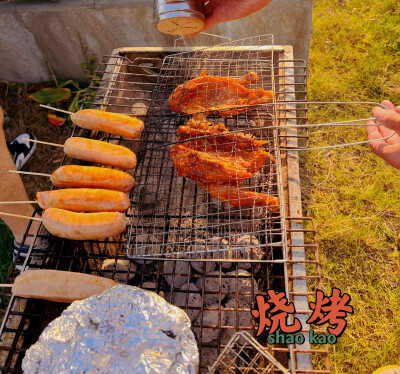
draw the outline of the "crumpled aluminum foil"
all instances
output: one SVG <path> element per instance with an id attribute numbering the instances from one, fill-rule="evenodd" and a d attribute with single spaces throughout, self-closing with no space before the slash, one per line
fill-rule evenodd
<path id="1" fill-rule="evenodd" d="M 190 328 L 191 322 L 183 310 L 168 303 L 161 297 L 154 293 L 130 286 L 118 285 L 84 300 L 74 302 L 56 319 L 49 324 L 41 335 L 37 343 L 30 347 L 23 360 L 22 367 L 25 374 L 38 373 L 42 374 L 115 373 L 147 373 L 151 374 L 166 373 L 193 374 L 198 371 L 199 354 L 194 335 Z"/>

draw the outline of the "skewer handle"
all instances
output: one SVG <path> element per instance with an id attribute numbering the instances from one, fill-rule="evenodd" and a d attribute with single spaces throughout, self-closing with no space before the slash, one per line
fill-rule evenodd
<path id="1" fill-rule="evenodd" d="M 10 288 L 14 285 L 11 284 L 0 284 L 0 288 Z"/>
<path id="2" fill-rule="evenodd" d="M 33 175 L 42 176 L 51 177 L 51 175 L 49 174 L 33 172 L 29 172 L 14 170 L 9 170 L 10 173 L 24 174 L 29 175 Z"/>
<path id="3" fill-rule="evenodd" d="M 42 221 L 42 219 L 37 217 L 31 217 L 15 214 L 10 213 L 0 212 L 0 216 L 7 216 L 19 218 L 23 218 L 31 220 Z"/>
<path id="4" fill-rule="evenodd" d="M 0 204 L 30 204 L 37 203 L 37 201 L 1 201 Z"/>
<path id="5" fill-rule="evenodd" d="M 33 139 L 26 138 L 22 138 L 22 140 L 25 140 L 31 142 L 43 144 L 47 145 L 60 147 L 64 147 L 64 145 L 53 143 L 42 141 L 37 140 Z"/>
<path id="6" fill-rule="evenodd" d="M 51 106 L 40 104 L 40 107 L 42 107 L 56 111 L 68 114 L 70 115 L 74 113 L 69 111 L 68 111 L 56 108 L 55 108 Z"/>

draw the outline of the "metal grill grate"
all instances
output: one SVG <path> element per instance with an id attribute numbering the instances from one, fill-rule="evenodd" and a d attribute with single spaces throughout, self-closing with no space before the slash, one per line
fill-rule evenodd
<path id="1" fill-rule="evenodd" d="M 232 338 L 216 361 L 210 369 L 210 373 L 261 373 L 265 374 L 274 372 L 274 369 L 283 374 L 290 374 L 288 370 L 286 369 L 248 333 L 243 333 L 237 332 Z"/>
<path id="2" fill-rule="evenodd" d="M 186 258 L 215 260 L 219 259 L 239 261 L 268 261 L 285 258 L 284 201 L 280 169 L 281 165 L 277 132 L 271 129 L 267 131 L 259 128 L 274 124 L 275 113 L 274 106 L 257 106 L 248 111 L 223 118 L 214 115 L 207 118 L 213 123 L 222 123 L 230 131 L 254 135 L 256 139 L 268 141 L 265 149 L 277 162 L 268 158 L 262 169 L 240 185 L 245 189 L 279 197 L 281 214 L 270 214 L 265 207 L 247 206 L 235 207 L 211 197 L 205 189 L 195 182 L 178 176 L 170 156 L 170 144 L 175 142 L 177 128 L 187 123 L 191 116 L 173 112 L 168 106 L 168 98 L 176 87 L 198 76 L 206 69 L 210 76 L 240 78 L 250 72 L 255 72 L 259 79 L 256 83 L 251 83 L 248 88 L 262 88 L 275 91 L 274 74 L 274 49 L 272 45 L 272 36 L 267 35 L 228 43 L 218 47 L 173 55 L 165 58 L 154 90 L 150 107 L 145 120 L 145 130 L 141 145 L 139 161 L 135 175 L 139 188 L 133 198 L 137 208 L 133 213 L 128 236 L 128 256 L 133 258 L 163 256 L 174 257 L 184 254 Z M 225 146 L 230 149 L 230 163 L 240 152 L 233 141 L 219 138 L 213 144 L 219 142 L 216 148 Z M 217 88 L 207 85 L 205 94 L 213 96 Z M 192 167 L 199 173 L 205 170 L 197 164 Z M 201 143 L 197 136 L 190 140 L 197 146 Z M 271 251 L 273 246 L 283 248 L 280 253 Z M 239 98 L 239 92 L 232 92 L 231 96 Z M 216 175 L 215 184 L 222 183 Z M 205 149 L 212 147 L 205 141 Z M 233 188 L 233 184 L 219 189 Z M 249 153 L 256 154 L 254 148 Z"/>
<path id="3" fill-rule="evenodd" d="M 265 262 L 247 261 L 203 261 L 167 261 L 159 256 L 155 259 L 131 259 L 127 257 L 126 244 L 128 239 L 126 235 L 102 241 L 79 242 L 59 239 L 38 230 L 37 235 L 41 242 L 39 248 L 32 250 L 26 265 L 32 269 L 37 268 L 58 269 L 111 277 L 122 283 L 133 285 L 154 291 L 185 310 L 193 318 L 193 329 L 199 342 L 201 372 L 207 372 L 207 368 L 213 364 L 235 331 L 248 332 L 254 336 L 254 320 L 247 319 L 257 292 L 262 294 L 271 288 L 277 291 L 286 291 L 292 301 L 310 296 L 320 280 L 314 227 L 305 231 L 302 219 L 286 219 L 282 225 L 282 213 L 289 214 L 288 204 L 292 198 L 288 191 L 288 152 L 281 152 L 281 173 L 275 176 L 283 190 L 283 200 L 287 204 L 281 207 L 281 215 L 264 214 L 265 227 L 257 231 L 271 234 L 260 235 L 263 250 L 269 251 Z M 144 120 L 165 56 L 185 49 L 123 48 L 101 60 L 88 94 L 85 106 L 103 110 L 139 116 Z M 21 373 L 21 363 L 26 350 L 33 344 L 50 321 L 60 315 L 67 305 L 37 300 L 11 297 L 6 310 L 2 310 L 3 324 L 1 328 L 0 359 L 0 371 L 4 373 Z M 275 106 L 275 116 L 280 125 L 288 123 L 305 121 L 307 116 L 306 110 L 298 105 L 284 103 L 295 96 L 305 101 L 305 62 L 290 60 L 289 55 L 283 46 L 267 47 L 262 45 L 257 52 L 258 60 L 269 60 L 273 69 L 274 83 L 279 105 Z M 262 336 L 258 342 L 267 348 L 280 363 L 294 373 L 330 373 L 326 347 L 303 347 L 267 346 Z M 138 153 L 139 166 L 143 164 L 146 151 L 139 144 L 118 137 L 80 131 L 79 136 L 89 136 L 127 146 Z M 138 211 L 144 209 L 141 205 L 141 175 L 147 175 L 139 167 L 135 172 L 139 182 L 131 195 L 133 207 L 129 214 L 133 222 L 138 216 Z M 296 133 L 280 134 L 278 138 L 271 135 L 274 147 L 304 138 Z M 186 117 L 181 115 L 179 120 L 171 123 L 170 135 L 175 137 L 176 128 Z M 244 118 L 242 114 L 228 121 L 247 124 L 254 119 Z M 148 142 L 147 130 L 142 140 L 155 146 L 164 144 L 167 140 Z M 207 210 L 214 203 L 224 212 L 227 208 L 220 204 L 206 200 Z M 292 241 L 300 236 L 308 237 L 307 244 Z M 7 282 L 12 283 L 16 274 L 13 267 Z M 267 180 L 268 188 L 279 188 L 271 180 Z M 305 357 L 313 366 L 305 366 L 300 362 Z M 207 196 L 205 192 L 196 191 L 197 198 Z M 281 244 L 284 239 L 287 244 L 287 256 Z M 308 274 L 297 271 L 309 266 Z M 228 209 L 231 213 L 231 222 L 234 223 L 233 208 Z M 306 282 L 305 288 L 298 287 L 299 282 Z M 1 295 L 10 297 L 8 288 Z M 172 121 L 173 114 L 169 113 L 167 122 Z M 66 158 L 63 163 L 77 161 Z M 283 239 L 282 226 L 287 228 Z M 298 308 L 299 314 L 309 312 Z M 196 289 L 190 288 L 189 284 L 196 284 Z M 206 299 L 214 302 L 207 306 Z M 242 50 L 242 59 L 247 54 Z M 266 80 L 273 82 L 270 75 Z"/>

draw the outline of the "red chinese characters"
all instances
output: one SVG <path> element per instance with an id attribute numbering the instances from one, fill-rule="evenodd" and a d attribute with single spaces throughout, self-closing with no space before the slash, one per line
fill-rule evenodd
<path id="1" fill-rule="evenodd" d="M 302 327 L 300 322 L 295 316 L 293 319 L 293 323 L 289 325 L 288 320 L 289 314 L 295 314 L 295 308 L 293 303 L 289 303 L 284 292 L 279 292 L 277 293 L 273 290 L 268 290 L 268 298 L 260 295 L 256 297 L 257 307 L 251 311 L 253 317 L 259 319 L 257 335 L 258 336 L 265 330 L 269 330 L 267 334 L 272 334 L 278 329 L 284 333 L 295 333 L 300 331 Z M 269 318 L 267 315 L 267 311 L 270 316 Z"/>
<path id="2" fill-rule="evenodd" d="M 353 314 L 353 307 L 347 304 L 352 300 L 349 295 L 345 293 L 341 296 L 341 291 L 336 288 L 332 288 L 332 296 L 326 297 L 323 291 L 319 290 L 316 291 L 316 298 L 315 303 L 311 302 L 309 304 L 310 309 L 313 311 L 310 317 L 307 321 L 308 324 L 312 324 L 321 325 L 328 322 L 332 327 L 328 327 L 328 332 L 338 337 L 343 333 L 347 325 L 347 320 L 345 319 L 348 313 Z"/>

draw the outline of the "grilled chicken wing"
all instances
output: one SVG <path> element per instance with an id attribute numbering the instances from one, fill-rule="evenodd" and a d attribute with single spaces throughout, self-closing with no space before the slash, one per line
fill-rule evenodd
<path id="1" fill-rule="evenodd" d="M 208 76 L 206 68 L 198 77 L 188 81 L 178 86 L 169 97 L 169 105 L 173 111 L 182 113 L 191 114 L 200 112 L 215 113 L 221 116 L 228 116 L 246 111 L 252 105 L 271 102 L 276 93 L 272 91 L 267 91 L 261 88 L 257 89 L 249 89 L 243 86 L 259 81 L 256 72 L 250 72 L 241 78 L 221 77 Z"/>
<path id="2" fill-rule="evenodd" d="M 228 203 L 233 206 L 267 206 L 271 212 L 279 211 L 279 199 L 264 194 L 253 192 L 239 186 L 239 183 L 248 179 L 256 172 L 261 169 L 268 157 L 272 159 L 268 153 L 260 148 L 266 141 L 257 140 L 253 136 L 239 132 L 229 132 L 222 123 L 214 124 L 191 119 L 186 126 L 178 127 L 178 141 L 186 140 L 188 141 L 171 146 L 170 156 L 179 176 L 189 178 L 197 182 L 215 198 Z"/>

